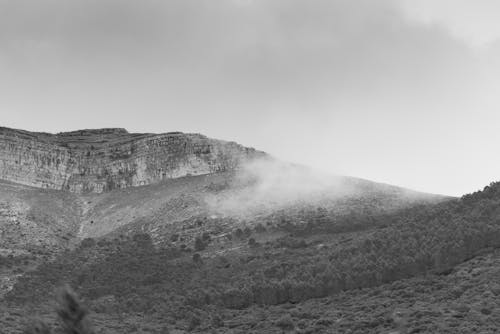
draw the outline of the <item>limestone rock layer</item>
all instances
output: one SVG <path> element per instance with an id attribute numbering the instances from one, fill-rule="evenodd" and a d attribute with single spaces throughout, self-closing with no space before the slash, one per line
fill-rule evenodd
<path id="1" fill-rule="evenodd" d="M 192 175 L 200 175 L 236 169 L 246 161 L 266 155 L 254 149 L 244 147 L 236 143 L 212 139 L 199 134 L 188 134 L 177 132 L 161 134 L 132 134 L 123 129 L 113 129 L 82 130 L 57 134 L 39 133 L 0 127 L 0 179 L 36 187 L 70 191 L 78 193 L 93 192 L 100 193 L 114 189 L 158 183 L 162 180 Z"/>

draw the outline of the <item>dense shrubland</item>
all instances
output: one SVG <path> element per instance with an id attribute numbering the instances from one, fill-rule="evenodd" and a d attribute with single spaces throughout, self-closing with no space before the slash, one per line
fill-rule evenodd
<path id="1" fill-rule="evenodd" d="M 24 254 L 20 255 L 8 254 L 10 255 L 4 256 L 0 255 L 0 272 L 4 270 L 15 269 L 20 267 L 27 266 L 32 262 L 36 260 L 36 257 L 33 255 L 28 255 Z"/>
<path id="2" fill-rule="evenodd" d="M 269 224 L 263 219 L 253 225 L 253 229 L 236 231 L 231 241 L 239 250 L 218 255 L 210 250 L 211 236 L 199 235 L 195 242 L 195 257 L 189 247 L 155 247 L 149 235 L 139 234 L 131 238 L 121 238 L 106 240 L 84 240 L 78 248 L 67 252 L 55 261 L 48 262 L 22 277 L 7 299 L 13 303 L 43 302 L 56 286 L 66 282 L 75 287 L 97 312 L 129 312 L 174 313 L 187 309 L 200 309 L 214 306 L 239 309 L 255 304 L 274 305 L 290 302 L 295 303 L 317 297 L 322 297 L 344 291 L 374 286 L 427 273 L 446 274 L 456 265 L 481 253 L 500 246 L 500 183 L 494 183 L 479 192 L 435 205 L 424 205 L 399 211 L 390 215 L 386 213 L 367 216 L 364 212 L 334 217 L 321 208 L 312 212 L 303 211 L 300 220 L 286 213 L 273 217 Z M 281 236 L 270 240 L 260 237 L 281 230 Z"/>

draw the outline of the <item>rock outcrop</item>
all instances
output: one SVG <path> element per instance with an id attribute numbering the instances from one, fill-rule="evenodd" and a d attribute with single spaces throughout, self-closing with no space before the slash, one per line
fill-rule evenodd
<path id="1" fill-rule="evenodd" d="M 93 192 L 100 193 L 114 189 L 158 183 L 162 180 L 192 175 L 200 175 L 236 169 L 244 162 L 266 154 L 243 146 L 236 143 L 212 139 L 199 134 L 187 134 L 179 132 L 160 134 L 137 134 L 129 133 L 124 129 L 110 129 L 82 130 L 57 134 L 39 133 L 0 127 L 0 179 L 36 187 L 70 191 L 77 193 Z"/>

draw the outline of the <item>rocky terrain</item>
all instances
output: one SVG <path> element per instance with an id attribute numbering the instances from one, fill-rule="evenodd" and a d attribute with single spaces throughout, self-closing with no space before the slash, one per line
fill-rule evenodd
<path id="1" fill-rule="evenodd" d="M 164 242 L 167 235 L 186 221 L 198 219 L 218 221 L 222 218 L 235 224 L 243 222 L 251 225 L 279 210 L 315 209 L 320 206 L 330 211 L 331 215 L 348 212 L 360 208 L 368 212 L 390 211 L 418 203 L 438 201 L 444 198 L 391 186 L 353 178 L 317 174 L 304 167 L 278 162 L 264 153 L 235 143 L 212 139 L 198 134 L 185 134 L 178 132 L 162 134 L 130 134 L 124 129 L 83 130 L 57 134 L 37 133 L 0 127 L 0 228 L 3 249 L 31 251 L 36 248 L 49 251 L 66 248 L 86 237 L 101 237 L 108 234 L 148 232 L 156 243 Z"/>
<path id="2" fill-rule="evenodd" d="M 162 180 L 191 175 L 200 175 L 235 169 L 242 162 L 264 154 L 234 143 L 211 139 L 198 134 L 187 134 L 176 132 L 161 134 L 131 134 L 123 129 L 82 130 L 55 134 L 37 133 L 0 127 L 0 179 L 41 188 L 71 191 L 77 193 L 95 192 L 100 193 L 114 189 L 153 184 Z"/>
<path id="3" fill-rule="evenodd" d="M 397 187 L 349 177 L 327 175 L 306 168 L 277 161 L 264 153 L 235 144 L 190 134 L 168 133 L 163 135 L 131 134 L 118 129 L 85 130 L 55 135 L 2 129 L 2 179 L 0 186 L 0 315 L 0 333 L 21 333 L 29 316 L 37 314 L 48 322 L 54 322 L 52 295 L 58 287 L 67 283 L 79 293 L 90 310 L 90 317 L 99 333 L 283 333 L 425 333 L 472 332 L 493 333 L 500 319 L 495 300 L 500 224 L 500 184 L 493 183 L 482 190 L 458 199 L 420 193 Z"/>

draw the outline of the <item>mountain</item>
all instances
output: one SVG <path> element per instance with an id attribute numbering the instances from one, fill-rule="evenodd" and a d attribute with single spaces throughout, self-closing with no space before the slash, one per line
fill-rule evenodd
<path id="1" fill-rule="evenodd" d="M 37 133 L 6 128 L 0 128 L 0 206 L 0 232 L 3 237 L 3 248 L 55 250 L 68 247 L 86 237 L 101 237 L 108 234 L 146 232 L 153 236 L 156 243 L 166 242 L 166 238 L 189 221 L 200 219 L 217 221 L 232 219 L 234 227 L 244 221 L 255 222 L 283 209 L 291 213 L 323 207 L 332 215 L 358 210 L 384 212 L 423 202 L 438 201 L 444 197 L 420 193 L 396 187 L 353 178 L 322 174 L 305 167 L 280 162 L 265 153 L 230 142 L 208 138 L 202 135 L 177 132 L 162 134 L 131 134 L 123 129 L 82 130 L 57 134 Z"/>
<path id="2" fill-rule="evenodd" d="M 406 254 L 400 247 L 398 229 L 407 230 L 407 216 L 425 215 L 455 202 L 453 198 L 423 193 L 361 179 L 318 172 L 307 167 L 279 161 L 267 154 L 235 143 L 208 138 L 202 135 L 176 132 L 163 134 L 131 134 L 122 129 L 81 130 L 67 133 L 51 134 L 0 128 L 0 312 L 3 298 L 11 310 L 26 304 L 48 310 L 47 300 L 56 287 L 67 282 L 80 291 L 93 309 L 100 310 L 106 322 L 117 308 L 124 312 L 181 313 L 184 307 L 194 308 L 206 317 L 206 308 L 241 309 L 251 305 L 295 303 L 353 288 L 368 286 L 411 276 L 405 269 L 395 276 L 398 266 L 389 268 L 379 264 L 381 271 L 377 277 L 373 270 L 365 273 L 364 264 L 370 268 L 375 265 L 363 258 L 367 242 L 382 260 L 390 262 L 384 249 Z M 325 275 L 324 268 L 336 277 L 335 286 L 325 286 L 316 274 Z M 352 283 L 346 273 L 352 273 L 352 266 L 360 277 Z M 419 271 L 414 264 L 409 264 L 411 273 Z M 434 261 L 425 264 L 434 268 Z M 150 307 L 157 304 L 156 312 Z"/>
<path id="3" fill-rule="evenodd" d="M 199 134 L 187 134 L 176 132 L 161 134 L 131 134 L 123 129 L 109 129 L 83 130 L 53 134 L 31 132 L 0 127 L 0 179 L 36 187 L 69 191 L 77 193 L 95 192 L 100 193 L 114 189 L 153 184 L 168 179 L 191 175 L 201 175 L 234 169 L 243 161 L 265 155 L 263 153 L 234 143 L 211 139 Z"/>

